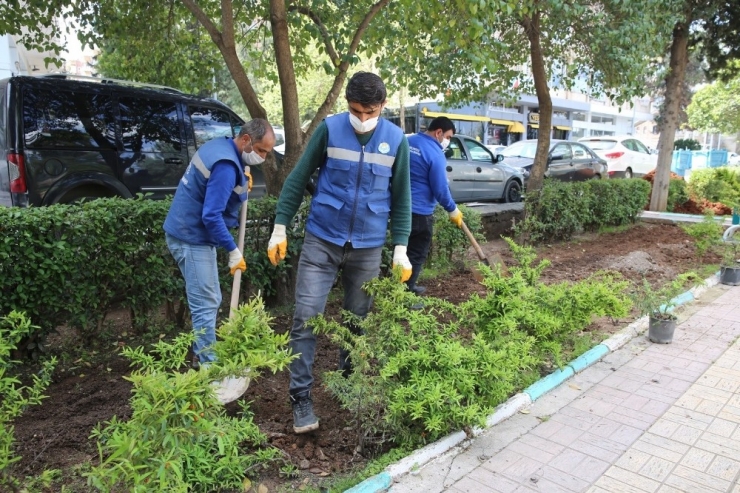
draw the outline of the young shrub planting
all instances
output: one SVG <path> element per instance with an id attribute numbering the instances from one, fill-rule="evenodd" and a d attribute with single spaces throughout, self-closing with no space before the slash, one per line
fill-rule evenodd
<path id="1" fill-rule="evenodd" d="M 509 267 L 505 277 L 499 269 L 491 269 L 479 266 L 485 273 L 486 296 L 482 298 L 475 294 L 464 306 L 467 316 L 463 319 L 470 321 L 472 328 L 490 342 L 522 333 L 534 339 L 536 355 L 539 361 L 551 359 L 554 364 L 561 366 L 566 362 L 565 356 L 570 358 L 578 356 L 574 351 L 582 332 L 595 316 L 607 316 L 618 318 L 627 316 L 632 304 L 627 291 L 630 283 L 619 278 L 618 273 L 608 272 L 597 273 L 585 280 L 572 283 L 568 282 L 546 285 L 539 281 L 542 272 L 550 263 L 546 260 L 535 263 L 536 255 L 532 247 L 521 247 L 506 237 L 507 242 L 518 265 Z"/>
<path id="2" fill-rule="evenodd" d="M 374 309 L 365 320 L 354 320 L 366 333 L 362 336 L 355 336 L 341 324 L 318 317 L 315 322 L 316 330 L 329 333 L 333 340 L 349 350 L 354 372 L 346 379 L 336 372 L 325 375 L 325 380 L 330 390 L 351 414 L 358 433 L 358 445 L 363 448 L 391 440 L 397 445 L 412 447 L 431 441 L 452 431 L 484 425 L 485 419 L 495 407 L 515 391 L 520 375 L 531 370 L 537 361 L 531 356 L 533 340 L 526 337 L 512 338 L 492 344 L 473 334 L 460 333 L 459 311 L 456 307 L 442 300 L 426 297 L 424 310 L 408 310 L 418 299 L 393 277 L 370 282 L 366 288 L 375 298 Z"/>
<path id="3" fill-rule="evenodd" d="M 728 206 L 740 202 L 740 173 L 734 169 L 726 168 L 705 168 L 692 171 L 690 179 L 688 183 L 688 192 L 691 197 L 698 201 L 705 199 L 710 202 L 718 202 Z"/>
<path id="4" fill-rule="evenodd" d="M 104 425 L 98 425 L 91 436 L 97 443 L 101 462 L 87 475 L 89 484 L 103 491 L 162 492 L 205 492 L 228 488 L 238 488 L 244 483 L 246 471 L 280 458 L 280 451 L 266 446 L 266 439 L 253 422 L 246 403 L 239 416 L 228 416 L 214 394 L 212 382 L 228 376 L 256 376 L 263 370 L 277 371 L 284 369 L 292 358 L 287 347 L 288 335 L 275 335 L 269 326 L 270 319 L 258 299 L 240 307 L 218 331 L 219 339 L 214 348 L 219 361 L 200 371 L 180 371 L 193 338 L 191 333 L 180 335 L 170 342 L 158 341 L 151 350 L 124 348 L 121 352 L 137 367 L 128 378 L 133 384 L 130 419 L 123 421 L 115 417 Z"/>
<path id="5" fill-rule="evenodd" d="M 44 397 L 43 393 L 51 381 L 51 375 L 56 364 L 56 359 L 52 358 L 43 362 L 39 371 L 32 375 L 32 382 L 28 385 L 23 385 L 19 379 L 10 373 L 17 362 L 10 359 L 19 342 L 33 332 L 37 328 L 32 326 L 30 321 L 24 314 L 14 311 L 6 316 L 0 317 L 0 486 L 14 490 L 20 486 L 20 481 L 12 474 L 12 465 L 21 459 L 14 454 L 14 428 L 11 423 L 29 406 L 39 404 Z"/>

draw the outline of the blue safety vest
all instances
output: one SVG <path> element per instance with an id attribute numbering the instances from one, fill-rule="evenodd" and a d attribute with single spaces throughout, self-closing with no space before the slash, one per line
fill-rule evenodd
<path id="1" fill-rule="evenodd" d="M 173 236 L 187 243 L 202 245 L 218 245 L 217 241 L 207 231 L 201 219 L 207 182 L 212 168 L 216 162 L 231 162 L 237 170 L 237 183 L 229 197 L 223 214 L 224 222 L 228 229 L 238 226 L 238 218 L 241 205 L 247 198 L 247 181 L 239 153 L 232 139 L 227 137 L 210 140 L 202 145 L 195 154 L 180 181 L 164 225 L 164 230 Z"/>
<path id="2" fill-rule="evenodd" d="M 318 180 L 306 226 L 308 232 L 326 241 L 342 246 L 349 242 L 356 248 L 368 248 L 382 246 L 385 241 L 391 205 L 391 178 L 396 155 L 404 136 L 400 128 L 381 118 L 370 140 L 365 146 L 361 146 L 349 121 L 349 112 L 326 118 L 328 132 L 327 161 L 320 167 Z"/>

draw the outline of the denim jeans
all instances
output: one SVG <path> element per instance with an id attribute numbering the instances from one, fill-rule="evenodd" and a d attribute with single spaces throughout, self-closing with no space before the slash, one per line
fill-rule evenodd
<path id="1" fill-rule="evenodd" d="M 200 363 L 212 362 L 215 358 L 211 348 L 216 339 L 215 330 L 218 310 L 222 299 L 217 266 L 216 247 L 205 245 L 195 245 L 184 242 L 166 233 L 166 242 L 170 251 L 178 265 L 185 281 L 187 299 L 192 319 L 192 326 L 196 335 L 193 350 Z"/>
<path id="2" fill-rule="evenodd" d="M 412 226 L 407 249 L 407 254 L 412 267 L 412 275 L 406 283 L 409 289 L 413 289 L 420 274 L 423 265 L 426 261 L 432 241 L 433 235 L 434 215 L 426 215 L 412 214 Z"/>
<path id="3" fill-rule="evenodd" d="M 324 311 L 328 295 L 335 281 L 338 272 L 341 268 L 341 279 L 344 290 L 343 308 L 362 318 L 366 316 L 372 303 L 372 298 L 362 288 L 363 284 L 379 275 L 382 247 L 354 249 L 351 245 L 337 246 L 306 232 L 297 272 L 295 309 L 290 338 L 290 347 L 294 354 L 301 353 L 290 365 L 290 395 L 296 397 L 310 390 L 314 381 L 312 371 L 315 353 L 316 338 L 311 327 L 306 325 L 306 321 Z M 340 353 L 340 367 L 343 363 L 347 353 Z M 357 327 L 349 327 L 356 332 Z"/>

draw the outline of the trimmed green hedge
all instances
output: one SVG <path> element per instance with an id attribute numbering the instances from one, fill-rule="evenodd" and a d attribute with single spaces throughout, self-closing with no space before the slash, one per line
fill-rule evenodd
<path id="1" fill-rule="evenodd" d="M 532 243 L 570 239 L 574 234 L 584 231 L 595 231 L 603 227 L 618 226 L 633 223 L 649 201 L 650 183 L 641 179 L 593 180 L 581 182 L 567 183 L 547 180 L 540 191 L 527 194 L 525 202 L 525 220 L 516 226 L 516 233 Z"/>

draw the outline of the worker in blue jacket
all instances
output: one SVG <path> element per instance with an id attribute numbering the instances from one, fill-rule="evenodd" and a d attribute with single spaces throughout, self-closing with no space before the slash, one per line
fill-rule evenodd
<path id="1" fill-rule="evenodd" d="M 243 125 L 237 137 L 216 138 L 203 144 L 196 152 L 180 181 L 164 224 L 166 242 L 184 277 L 188 303 L 191 313 L 193 330 L 196 334 L 194 345 L 194 366 L 213 362 L 214 356 L 210 346 L 216 341 L 215 328 L 222 297 L 219 281 L 216 252 L 217 247 L 225 248 L 229 253 L 228 267 L 233 276 L 237 270 L 246 271 L 246 263 L 229 229 L 238 226 L 239 212 L 251 186 L 251 175 L 245 174 L 246 166 L 262 163 L 275 144 L 275 136 L 271 125 L 265 119 L 254 119 Z"/>
<path id="2" fill-rule="evenodd" d="M 434 219 L 433 214 L 438 202 L 449 214 L 450 220 L 458 227 L 462 228 L 463 216 L 451 197 L 446 172 L 446 160 L 444 152 L 455 132 L 455 126 L 448 117 L 437 117 L 432 120 L 425 132 L 421 132 L 409 137 L 410 171 L 412 202 L 412 220 L 407 252 L 412 268 L 411 276 L 406 282 L 408 289 L 419 295 L 426 291 L 425 287 L 415 285 L 428 255 L 432 240 Z"/>

